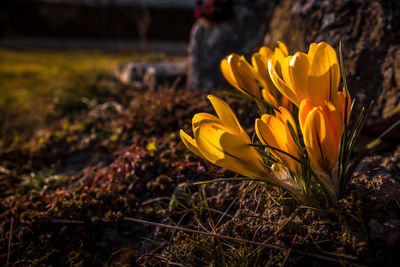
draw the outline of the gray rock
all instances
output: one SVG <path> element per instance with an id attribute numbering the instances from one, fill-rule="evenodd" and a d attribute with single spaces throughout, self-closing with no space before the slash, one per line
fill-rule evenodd
<path id="1" fill-rule="evenodd" d="M 374 109 L 367 122 L 366 128 L 370 135 L 375 136 L 381 133 L 400 118 L 400 1 L 395 0 L 381 1 L 357 0 L 353 1 L 341 0 L 324 1 L 320 0 L 283 0 L 276 8 L 271 19 L 270 31 L 267 35 L 268 45 L 273 46 L 279 40 L 285 42 L 291 51 L 306 51 L 310 43 L 315 42 L 326 41 L 338 49 L 339 41 L 343 43 L 344 60 L 351 94 L 356 100 L 357 109 L 367 105 L 374 98 L 376 102 Z M 400 137 L 400 130 L 396 130 L 391 136 L 395 140 Z"/>
<path id="2" fill-rule="evenodd" d="M 123 84 L 136 83 L 149 89 L 150 90 L 154 90 L 160 85 L 177 85 L 177 83 L 184 84 L 186 78 L 187 68 L 187 60 L 182 60 L 184 61 L 172 62 L 146 63 L 144 62 L 131 62 L 124 64 L 120 65 L 117 69 L 115 73 L 116 78 Z"/>
<path id="3" fill-rule="evenodd" d="M 200 90 L 207 89 L 215 89 L 225 84 L 224 79 L 220 71 L 219 65 L 221 60 L 226 56 L 232 53 L 236 53 L 249 55 L 262 45 L 271 15 L 275 5 L 275 1 L 267 0 L 256 1 L 244 0 L 235 0 L 233 3 L 233 15 L 230 20 L 223 22 L 211 22 L 205 19 L 199 19 L 194 25 L 192 29 L 189 44 L 189 66 L 188 83 L 189 87 Z"/>

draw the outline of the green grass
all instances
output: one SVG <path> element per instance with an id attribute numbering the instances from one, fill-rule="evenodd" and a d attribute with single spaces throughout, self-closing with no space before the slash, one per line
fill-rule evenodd
<path id="1" fill-rule="evenodd" d="M 41 50 L 23 51 L 0 49 L 0 141 L 0 147 L 9 146 L 11 140 L 28 138 L 47 123 L 61 116 L 66 112 L 72 112 L 81 106 L 83 97 L 91 98 L 106 93 L 100 82 L 108 79 L 118 64 L 128 61 L 153 61 L 165 59 L 165 56 L 158 54 L 113 54 L 96 51 L 51 51 Z"/>

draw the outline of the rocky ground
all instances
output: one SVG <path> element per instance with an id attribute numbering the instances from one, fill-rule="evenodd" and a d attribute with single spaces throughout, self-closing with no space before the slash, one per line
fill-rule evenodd
<path id="1" fill-rule="evenodd" d="M 321 266 L 354 265 L 395 266 L 400 259 L 397 252 L 400 246 L 400 147 L 392 146 L 384 154 L 367 156 L 352 180 L 346 197 L 340 201 L 337 207 L 325 210 L 299 205 L 277 188 L 247 181 L 213 183 L 195 186 L 194 182 L 234 176 L 198 158 L 189 152 L 179 139 L 178 129 L 191 129 L 191 117 L 198 112 L 211 112 L 211 106 L 206 99 L 207 92 L 198 92 L 166 87 L 150 92 L 136 86 L 120 84 L 108 76 L 101 86 L 106 85 L 108 93 L 90 101 L 80 112 L 63 116 L 39 131 L 24 145 L 3 147 L 0 156 L 0 263 L 18 266 L 257 266 L 298 265 Z M 236 112 L 242 124 L 252 131 L 252 123 L 257 114 L 253 104 L 219 93 L 215 93 L 227 100 Z M 157 226 L 140 223 L 129 218 L 139 219 L 162 224 Z M 173 226 L 196 230 L 191 232 L 167 228 Z"/>

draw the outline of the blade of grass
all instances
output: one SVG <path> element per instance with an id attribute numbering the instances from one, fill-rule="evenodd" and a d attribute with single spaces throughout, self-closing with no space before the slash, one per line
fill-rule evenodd
<path id="1" fill-rule="evenodd" d="M 240 89 L 242 90 L 252 97 L 256 100 L 260 101 L 262 103 L 266 106 L 270 107 L 269 108 L 273 110 L 278 110 L 279 112 L 279 109 L 278 109 L 269 103 L 267 102 L 263 99 L 254 95 L 254 94 L 247 90 L 243 88 Z"/>
<path id="2" fill-rule="evenodd" d="M 395 128 L 400 125 L 400 120 L 399 120 L 390 127 L 383 133 L 377 138 L 367 144 L 359 154 L 350 166 L 346 174 L 346 177 L 349 179 L 361 161 L 371 149 L 378 145 L 382 142 L 382 138 L 392 131 Z"/>
<path id="3" fill-rule="evenodd" d="M 204 198 L 205 202 L 204 202 L 209 215 L 209 217 L 213 231 L 216 236 L 218 236 L 214 222 L 214 221 L 211 214 L 210 209 L 209 211 L 207 196 L 205 192 L 204 187 L 202 191 Z M 217 237 L 216 237 L 219 247 L 221 254 L 223 257 L 224 262 L 226 262 L 224 255 L 225 254 L 222 247 L 220 239 Z"/>
<path id="4" fill-rule="evenodd" d="M 222 235 L 217 235 L 213 233 L 199 231 L 197 230 L 181 227 L 177 227 L 169 225 L 147 221 L 128 217 L 124 217 L 125 221 L 156 226 L 165 228 L 170 229 L 176 229 L 185 232 L 210 236 L 216 237 L 217 236 L 222 239 L 230 240 L 235 242 L 251 244 L 259 246 L 263 246 L 272 249 L 287 251 L 289 249 L 282 246 L 271 244 L 267 244 L 255 241 L 248 240 Z M 304 251 L 296 249 L 292 249 L 292 252 L 309 256 L 329 261 L 337 263 L 342 262 L 342 260 L 336 258 L 343 258 L 349 260 L 358 260 L 358 258 L 352 256 L 340 254 L 335 254 L 335 257 L 327 256 L 322 253 L 322 255 Z M 347 262 L 353 266 L 365 266 L 359 264 Z M 159 244 L 152 239 L 143 238 L 144 239 L 154 243 Z M 160 244 L 162 248 L 163 246 Z"/>
<path id="5" fill-rule="evenodd" d="M 252 181 L 267 182 L 263 179 L 256 178 L 242 177 L 237 177 L 233 178 L 220 178 L 211 180 L 196 182 L 192 184 L 197 185 L 208 184 L 218 182 L 222 182 L 229 181 L 227 182 L 236 181 L 245 181 L 247 180 Z"/>
<path id="6" fill-rule="evenodd" d="M 341 137 L 339 156 L 338 176 L 340 180 L 340 184 L 341 184 L 343 179 L 343 175 L 346 169 L 346 166 L 344 165 L 344 161 L 346 149 L 347 139 L 347 126 L 348 122 L 347 119 L 348 113 L 347 109 L 348 101 L 348 90 L 347 79 L 343 61 L 342 44 L 340 41 L 339 46 L 339 60 L 341 73 L 343 81 L 344 88 L 345 94 L 345 103 L 344 120 L 344 124 Z"/>
<path id="7" fill-rule="evenodd" d="M 364 113 L 364 108 L 357 121 L 357 123 L 354 127 L 354 132 L 352 129 L 352 134 L 349 141 L 347 145 L 348 151 L 346 156 L 342 172 L 340 183 L 340 191 L 339 193 L 341 198 L 345 194 L 346 186 L 350 179 L 352 174 L 357 166 L 354 163 L 358 164 L 366 154 L 368 152 L 363 150 L 357 157 L 353 163 L 349 168 L 348 163 L 350 159 L 351 153 L 362 130 L 366 120 L 372 109 L 373 102 L 372 100 L 367 110 Z"/>
<path id="8" fill-rule="evenodd" d="M 294 156 L 290 154 L 289 153 L 282 150 L 268 145 L 256 144 L 249 144 L 249 146 L 259 147 L 264 148 L 268 148 L 284 154 L 290 157 L 300 163 L 301 163 L 301 160 Z"/>

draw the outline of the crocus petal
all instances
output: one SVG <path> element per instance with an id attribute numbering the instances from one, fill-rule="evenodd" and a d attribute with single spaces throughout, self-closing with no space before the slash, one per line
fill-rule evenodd
<path id="1" fill-rule="evenodd" d="M 307 87 L 308 89 L 308 76 L 309 68 L 310 64 L 309 63 L 308 57 L 305 53 L 297 52 L 291 59 L 288 68 L 289 75 L 291 80 L 291 84 L 293 87 L 294 91 L 299 99 L 300 100 L 304 99 L 309 97 Z"/>
<path id="2" fill-rule="evenodd" d="M 288 87 L 293 93 L 297 98 L 297 93 L 294 89 L 291 78 L 289 72 L 289 65 L 292 58 L 292 56 L 289 56 L 279 61 L 281 68 L 282 78 L 286 83 Z"/>
<path id="3" fill-rule="evenodd" d="M 231 67 L 228 62 L 230 57 L 233 57 L 238 55 L 232 54 L 228 56 L 221 61 L 220 66 L 221 71 L 225 79 L 234 87 L 238 87 L 237 81 L 236 80 L 233 75 L 231 68 Z"/>
<path id="4" fill-rule="evenodd" d="M 223 75 L 228 82 L 234 87 L 240 91 L 247 96 L 252 97 L 251 95 L 246 92 L 247 91 L 254 95 L 258 97 L 260 96 L 260 91 L 258 86 L 255 80 L 256 78 L 256 74 L 248 63 L 245 58 L 240 56 L 236 54 L 231 54 L 222 60 L 220 64 L 220 68 Z"/>
<path id="5" fill-rule="evenodd" d="M 267 70 L 266 65 L 267 67 L 267 61 L 264 62 L 265 58 L 264 56 L 263 56 L 259 53 L 253 53 L 252 58 L 252 65 L 255 71 L 260 74 L 267 74 Z"/>
<path id="6" fill-rule="evenodd" d="M 281 49 L 277 47 L 277 48 L 274 49 L 274 53 L 271 55 L 270 59 L 274 68 L 275 68 L 277 73 L 280 75 L 281 75 L 281 70 L 280 63 L 283 59 L 287 57 L 288 55 L 284 53 Z"/>
<path id="7" fill-rule="evenodd" d="M 331 129 L 336 141 L 336 147 L 337 147 L 339 136 L 342 132 L 342 127 L 343 125 L 340 113 L 336 108 L 331 102 L 326 101 L 324 107 L 323 105 L 323 110 L 324 116 Z"/>
<path id="8" fill-rule="evenodd" d="M 306 118 L 309 113 L 315 106 L 316 105 L 313 105 L 309 99 L 304 99 L 301 103 L 299 110 L 299 122 L 301 131 L 304 133 L 304 125 Z"/>
<path id="9" fill-rule="evenodd" d="M 279 106 L 277 101 L 274 96 L 272 96 L 267 89 L 262 89 L 262 91 L 261 92 L 264 100 L 273 106 L 277 108 Z"/>
<path id="10" fill-rule="evenodd" d="M 274 84 L 279 91 L 287 98 L 293 103 L 298 107 L 300 103 L 298 98 L 288 86 L 284 80 L 280 77 L 273 66 L 271 59 L 270 59 L 268 63 L 268 68 L 271 79 Z"/>
<path id="11" fill-rule="evenodd" d="M 338 150 L 337 147 L 337 141 L 334 136 L 333 131 L 323 114 L 322 108 L 317 107 L 310 111 L 305 121 L 303 135 L 305 146 L 309 155 L 312 168 L 318 171 L 324 171 L 329 173 L 337 161 Z"/>
<path id="12" fill-rule="evenodd" d="M 256 133 L 258 137 L 262 143 L 281 150 L 295 157 L 299 157 L 298 149 L 291 135 L 287 125 L 279 118 L 268 114 L 264 114 L 261 119 L 256 119 L 255 128 Z M 298 162 L 289 156 L 283 153 L 278 151 L 271 148 L 270 150 L 273 155 L 279 159 L 286 165 L 290 168 L 289 169 L 298 174 L 300 173 L 300 166 Z"/>
<path id="13" fill-rule="evenodd" d="M 294 119 L 292 115 L 287 109 L 283 107 L 279 107 L 279 112 L 275 111 L 276 117 L 280 119 L 284 124 L 286 129 L 286 146 L 283 150 L 290 154 L 291 155 L 297 157 L 295 158 L 299 158 L 299 153 L 298 148 L 289 129 L 288 123 L 292 126 L 292 127 L 296 135 L 298 134 L 296 125 Z M 285 156 L 285 161 L 289 167 L 289 169 L 298 174 L 300 173 L 300 169 L 301 167 L 299 163 L 293 159 L 286 155 Z"/>
<path id="14" fill-rule="evenodd" d="M 344 123 L 345 107 L 345 94 L 344 90 L 342 91 L 338 91 L 337 95 L 338 101 L 338 106 L 337 104 L 338 109 L 340 112 L 342 120 Z M 351 97 L 349 92 L 348 93 L 347 113 L 347 120 L 348 122 L 350 117 L 351 111 L 351 101 L 352 103 Z"/>
<path id="15" fill-rule="evenodd" d="M 269 76 L 267 68 L 267 61 L 269 61 L 264 59 L 266 58 L 258 53 L 254 53 L 252 56 L 252 65 L 257 75 L 256 77 L 263 88 L 267 87 L 268 89 L 268 83 L 267 79 L 270 79 Z"/>
<path id="16" fill-rule="evenodd" d="M 268 59 L 273 53 L 273 52 L 269 47 L 263 46 L 260 48 L 258 53 L 264 57 Z"/>
<path id="17" fill-rule="evenodd" d="M 280 49 L 285 57 L 289 56 L 288 55 L 288 51 L 287 47 L 283 42 L 279 41 L 277 41 L 279 49 Z"/>
<path id="18" fill-rule="evenodd" d="M 294 130 L 297 136 L 297 129 L 296 124 L 292 115 L 287 109 L 281 106 L 279 109 L 280 112 L 275 111 L 275 116 L 282 120 L 285 124 L 290 123 L 290 124 Z"/>
<path id="19" fill-rule="evenodd" d="M 276 97 L 281 94 L 279 92 L 275 87 L 270 77 L 268 70 L 268 61 L 273 55 L 273 53 L 271 49 L 267 47 L 264 46 L 259 49 L 259 52 L 253 54 L 252 57 L 252 62 L 253 68 L 257 74 L 256 78 L 262 87 L 262 88 L 267 89 L 272 96 L 276 98 Z"/>
<path id="20" fill-rule="evenodd" d="M 180 136 L 183 142 L 188 149 L 193 153 L 202 158 L 204 158 L 204 157 L 199 150 L 197 145 L 196 140 L 187 134 L 182 130 L 180 130 Z"/>
<path id="21" fill-rule="evenodd" d="M 293 105 L 291 101 L 286 97 L 282 95 L 281 100 L 281 105 L 286 108 L 286 109 L 292 113 L 293 111 Z"/>
<path id="22" fill-rule="evenodd" d="M 248 142 L 239 136 L 232 133 L 230 128 L 214 122 L 205 120 L 207 121 L 201 121 L 194 134 L 200 151 L 207 160 L 216 165 L 238 173 L 248 177 L 255 177 L 260 178 L 268 176 L 265 169 L 262 159 L 254 147 L 250 146 Z"/>
<path id="23" fill-rule="evenodd" d="M 287 136 L 286 135 L 286 127 L 284 123 L 280 119 L 275 116 L 268 114 L 264 114 L 261 118 L 261 120 L 257 119 L 255 126 L 256 133 L 262 143 L 267 144 L 270 146 L 286 151 Z M 281 158 L 281 154 L 280 154 L 272 149 L 271 152 L 279 158 Z"/>
<path id="24" fill-rule="evenodd" d="M 309 59 L 311 63 L 313 59 L 316 51 L 317 51 L 318 44 L 316 43 L 312 43 L 309 48 L 309 50 L 307 54 L 309 58 Z"/>
<path id="25" fill-rule="evenodd" d="M 327 100 L 336 103 L 337 91 L 340 80 L 339 65 L 335 50 L 328 44 L 324 42 L 318 44 L 315 52 L 312 50 L 313 55 L 310 66 L 309 72 L 308 83 L 308 92 L 309 96 L 314 104 L 318 105 L 322 105 L 326 99 Z"/>
<path id="26" fill-rule="evenodd" d="M 236 64 L 232 63 L 232 71 L 238 82 L 240 89 L 244 89 L 248 91 L 252 94 L 257 97 L 260 97 L 260 90 L 258 85 L 256 82 L 255 78 L 255 74 L 251 66 L 243 56 L 241 56 L 239 60 Z"/>
<path id="27" fill-rule="evenodd" d="M 213 106 L 220 120 L 225 124 L 230 127 L 236 134 L 240 135 L 249 143 L 250 143 L 250 139 L 245 131 L 241 126 L 235 114 L 227 103 L 215 96 L 209 94 L 208 98 Z"/>
<path id="28" fill-rule="evenodd" d="M 219 121 L 219 119 L 215 116 L 211 114 L 207 113 L 198 113 L 193 116 L 192 121 L 193 131 L 194 131 L 198 124 L 201 120 L 210 120 Z"/>

